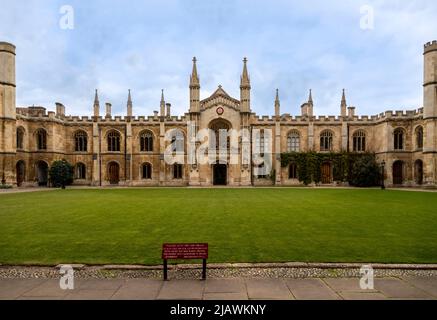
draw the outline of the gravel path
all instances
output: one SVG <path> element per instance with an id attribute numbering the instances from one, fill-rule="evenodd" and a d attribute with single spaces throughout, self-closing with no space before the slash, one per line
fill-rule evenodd
<path id="1" fill-rule="evenodd" d="M 325 264 L 321 267 L 299 266 L 278 266 L 264 267 L 263 265 L 257 266 L 238 266 L 214 265 L 208 266 L 208 278 L 317 278 L 356 277 L 360 277 L 360 265 L 347 267 L 334 264 L 330 267 Z M 91 266 L 73 265 L 75 272 L 75 277 L 82 279 L 133 279 L 137 278 L 162 279 L 162 269 L 158 266 L 154 267 L 136 266 Z M 0 266 L 0 279 L 32 279 L 36 278 L 49 279 L 58 279 L 60 276 L 59 267 Z M 375 264 L 374 269 L 375 277 L 402 277 L 406 276 L 437 277 L 437 269 L 426 266 L 422 267 L 415 265 L 402 267 L 396 266 L 395 268 L 379 267 Z M 201 267 L 196 265 L 169 265 L 169 277 L 176 279 L 193 279 L 201 277 Z"/>

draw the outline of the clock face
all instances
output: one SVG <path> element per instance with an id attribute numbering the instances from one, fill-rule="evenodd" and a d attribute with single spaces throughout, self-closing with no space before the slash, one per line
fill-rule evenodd
<path id="1" fill-rule="evenodd" d="M 218 115 L 222 115 L 224 113 L 224 109 L 222 107 L 218 107 L 216 110 L 216 111 Z"/>

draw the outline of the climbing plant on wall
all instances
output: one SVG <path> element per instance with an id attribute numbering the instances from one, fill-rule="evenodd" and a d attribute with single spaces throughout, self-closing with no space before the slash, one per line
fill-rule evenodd
<path id="1" fill-rule="evenodd" d="M 348 182 L 352 185 L 367 186 L 377 185 L 378 181 L 373 178 L 378 175 L 378 167 L 375 159 L 375 155 L 370 153 L 352 153 L 348 152 L 334 153 L 319 153 L 311 151 L 312 152 L 294 152 L 281 154 L 281 163 L 282 167 L 288 167 L 290 163 L 295 163 L 297 167 L 298 180 L 307 185 L 313 182 L 318 183 L 321 181 L 321 167 L 323 163 L 327 162 L 331 163 L 333 170 L 333 180 L 339 182 Z M 372 177 L 371 179 L 358 178 L 358 175 L 362 175 L 362 171 L 358 169 L 361 165 L 369 163 L 371 164 L 366 166 L 366 173 Z"/>

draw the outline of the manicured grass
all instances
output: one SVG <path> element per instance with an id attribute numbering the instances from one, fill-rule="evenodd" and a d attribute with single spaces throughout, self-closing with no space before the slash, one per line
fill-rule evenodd
<path id="1" fill-rule="evenodd" d="M 0 264 L 47 264 L 70 263 L 103 264 L 160 264 L 162 242 L 208 242 L 210 246 L 210 262 L 279 262 L 286 261 L 331 262 L 437 263 L 437 193 L 427 193 L 398 191 L 326 189 L 186 189 L 147 189 L 61 190 L 45 192 L 10 194 L 0 194 Z"/>

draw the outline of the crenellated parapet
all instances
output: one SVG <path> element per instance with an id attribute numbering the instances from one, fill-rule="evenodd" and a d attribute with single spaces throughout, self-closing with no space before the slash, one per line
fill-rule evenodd
<path id="1" fill-rule="evenodd" d="M 431 42 L 427 42 L 424 46 L 424 52 L 425 54 L 430 52 L 433 51 L 437 51 L 437 40 L 435 40 Z"/>
<path id="2" fill-rule="evenodd" d="M 322 115 L 314 116 L 294 116 L 287 113 L 280 115 L 280 124 L 305 124 L 309 123 L 320 124 L 324 123 L 336 125 L 345 122 L 349 123 L 356 122 L 370 125 L 390 120 L 415 120 L 423 117 L 423 108 L 419 108 L 414 110 L 389 110 L 379 114 L 370 116 L 368 115 L 338 116 L 326 116 Z M 251 114 L 252 124 L 261 125 L 272 125 L 276 120 L 275 116 L 265 116 L 267 115 L 260 116 L 253 113 Z"/>

